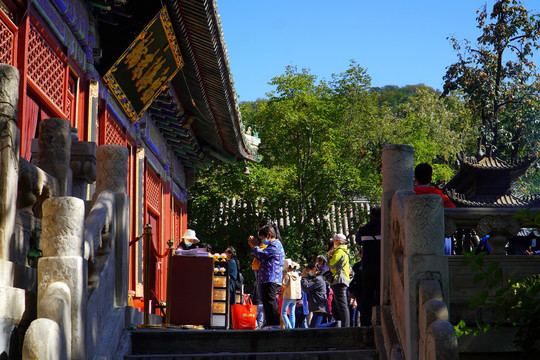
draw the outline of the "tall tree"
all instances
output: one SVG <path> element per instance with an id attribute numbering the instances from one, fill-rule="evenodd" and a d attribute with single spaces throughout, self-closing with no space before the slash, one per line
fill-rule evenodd
<path id="1" fill-rule="evenodd" d="M 471 132 L 467 122 L 461 120 L 469 118 L 461 100 L 453 96 L 442 99 L 435 90 L 421 85 L 395 112 L 391 106 L 381 105 L 379 94 L 370 87 L 370 78 L 366 71 L 353 60 L 344 72 L 333 75 L 329 81 L 320 81 L 307 70 L 289 66 L 283 74 L 271 80 L 275 88 L 267 100 L 241 104 L 244 123 L 258 133 L 261 139 L 259 150 L 262 159 L 261 163 L 216 165 L 200 174 L 192 191 L 190 224 L 200 235 L 223 249 L 230 244 L 238 248 L 242 265 L 247 266 L 250 258 L 246 240 L 249 233 L 253 234 L 260 218 L 275 219 L 285 214 L 293 220 L 282 232 L 286 254 L 300 262 L 310 260 L 313 255 L 326 252 L 324 242 L 330 235 L 327 217 L 331 204 L 350 201 L 361 196 L 378 203 L 382 190 L 381 156 L 384 145 L 391 143 L 404 143 L 414 146 L 419 161 L 435 162 L 436 177 L 447 180 L 451 175 L 451 167 L 456 153 L 464 149 Z M 234 212 L 221 205 L 234 200 L 243 202 Z"/>
<path id="2" fill-rule="evenodd" d="M 513 160 L 522 155 L 539 150 L 539 108 L 540 90 L 536 68 L 532 60 L 534 53 L 539 47 L 540 25 L 540 15 L 529 13 L 518 0 L 499 0 L 494 5 L 490 15 L 487 11 L 487 7 L 478 11 L 477 26 L 482 32 L 474 45 L 467 40 L 463 48 L 459 41 L 452 37 L 453 48 L 457 51 L 458 61 L 447 68 L 443 96 L 459 90 L 465 97 L 473 114 L 478 121 L 480 131 L 477 144 L 477 152 L 479 156 L 486 154 L 491 157 L 497 154 Z"/>

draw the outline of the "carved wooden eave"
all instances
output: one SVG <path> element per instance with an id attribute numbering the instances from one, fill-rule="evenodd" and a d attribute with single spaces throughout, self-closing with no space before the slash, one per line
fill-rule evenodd
<path id="1" fill-rule="evenodd" d="M 468 199 L 462 194 L 450 190 L 445 193 L 457 207 L 469 207 L 482 208 L 486 207 L 493 208 L 505 208 L 528 207 L 540 207 L 540 197 L 534 196 L 523 198 L 519 198 L 513 195 L 480 195 L 474 196 Z"/>
<path id="2" fill-rule="evenodd" d="M 175 77 L 173 83 L 183 101 L 186 112 L 194 116 L 191 126 L 202 147 L 206 149 L 211 156 L 224 161 L 245 160 L 258 161 L 257 148 L 252 145 L 246 135 L 243 127 L 233 80 L 230 71 L 229 60 L 215 0 L 167 0 L 166 2 L 185 64 L 181 71 Z"/>
<path id="3" fill-rule="evenodd" d="M 458 155 L 458 159 L 461 164 L 461 168 L 471 168 L 475 170 L 494 171 L 502 171 L 512 173 L 512 180 L 523 174 L 529 167 L 533 163 L 536 161 L 537 157 L 532 155 L 510 162 L 505 161 L 497 157 L 490 157 L 484 156 L 479 160 L 474 157 L 469 157 L 462 155 Z"/>

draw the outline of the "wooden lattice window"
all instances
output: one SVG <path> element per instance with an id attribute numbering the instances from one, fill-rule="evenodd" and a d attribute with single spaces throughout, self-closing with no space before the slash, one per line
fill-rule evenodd
<path id="1" fill-rule="evenodd" d="M 110 144 L 127 146 L 127 139 L 125 134 L 123 130 L 112 117 L 108 113 L 105 128 L 105 144 Z"/>
<path id="2" fill-rule="evenodd" d="M 30 24 L 30 29 L 28 39 L 28 76 L 34 83 L 49 99 L 52 103 L 56 105 L 59 109 L 63 109 L 65 69 L 65 65 L 60 57 L 48 44 L 46 40 L 40 33 L 33 24 Z"/>
<path id="3" fill-rule="evenodd" d="M 14 40 L 16 28 L 11 22 L 5 14 L 4 11 L 7 11 L 2 8 L 0 12 L 0 63 L 3 63 L 13 65 L 13 54 Z"/>
<path id="4" fill-rule="evenodd" d="M 152 174 L 152 171 L 147 171 L 146 182 L 146 191 L 147 205 L 149 206 L 158 214 L 160 213 L 161 203 L 161 185 L 159 180 L 156 175 Z"/>
<path id="5" fill-rule="evenodd" d="M 68 83 L 66 102 L 66 111 L 65 111 L 67 119 L 71 122 L 72 126 L 77 127 L 76 101 L 77 91 L 77 80 L 76 75 L 70 74 Z"/>
<path id="6" fill-rule="evenodd" d="M 181 240 L 182 232 L 182 218 L 183 212 L 182 207 L 179 203 L 175 203 L 174 205 L 174 209 L 173 214 L 172 213 L 174 223 L 173 224 L 174 229 L 173 233 L 173 237 L 174 245 L 178 245 Z"/>

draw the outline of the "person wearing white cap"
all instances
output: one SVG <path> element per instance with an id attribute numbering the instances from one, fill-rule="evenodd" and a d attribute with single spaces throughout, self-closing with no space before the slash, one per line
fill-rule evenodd
<path id="1" fill-rule="evenodd" d="M 333 314 L 336 320 L 340 320 L 343 327 L 349 327 L 350 322 L 350 318 L 348 302 L 348 294 L 347 289 L 350 282 L 350 274 L 349 253 L 347 247 L 347 240 L 344 234 L 336 234 L 332 239 L 334 243 L 333 252 L 328 264 L 330 271 L 334 276 L 334 280 L 330 284 L 334 294 L 334 303 L 332 307 Z"/>
<path id="2" fill-rule="evenodd" d="M 182 240 L 177 247 L 177 249 L 179 248 L 183 250 L 187 250 L 191 249 L 196 248 L 195 244 L 199 243 L 200 241 L 197 237 L 195 231 L 191 229 L 187 229 L 182 237 Z"/>
<path id="3" fill-rule="evenodd" d="M 295 328 L 295 313 L 296 301 L 302 297 L 301 288 L 301 279 L 297 271 L 300 265 L 290 259 L 285 259 L 284 266 L 285 273 L 283 276 L 281 291 L 283 301 L 281 309 L 281 316 L 286 329 L 291 329 Z M 286 315 L 288 311 L 290 315 Z"/>

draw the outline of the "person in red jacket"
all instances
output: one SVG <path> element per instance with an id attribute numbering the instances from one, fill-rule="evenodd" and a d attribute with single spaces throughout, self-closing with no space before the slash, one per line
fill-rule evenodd
<path id="1" fill-rule="evenodd" d="M 426 163 L 423 163 L 416 166 L 414 170 L 415 186 L 413 190 L 418 195 L 432 194 L 436 194 L 440 195 L 443 199 L 443 204 L 445 208 L 455 208 L 455 206 L 449 198 L 440 190 L 431 186 L 430 186 L 432 179 L 432 166 Z"/>
<path id="2" fill-rule="evenodd" d="M 432 179 L 432 166 L 426 163 L 421 163 L 415 167 L 414 174 L 415 180 L 415 184 L 414 191 L 416 195 L 435 194 L 440 195 L 443 199 L 443 204 L 445 208 L 455 208 L 455 206 L 449 198 L 440 190 L 431 186 L 430 186 Z M 444 250 L 446 255 L 452 255 L 452 238 L 448 237 L 445 239 Z"/>

